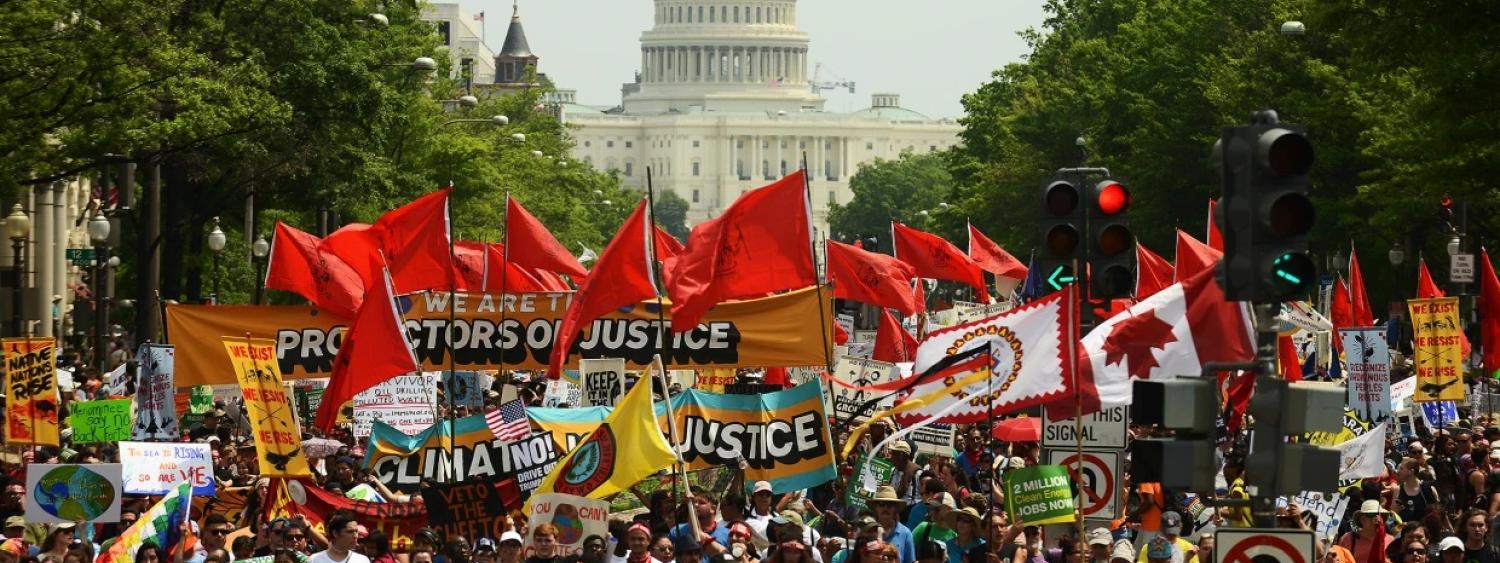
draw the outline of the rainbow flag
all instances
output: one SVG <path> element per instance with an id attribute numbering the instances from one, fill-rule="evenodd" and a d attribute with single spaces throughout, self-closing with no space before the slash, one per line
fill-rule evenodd
<path id="1" fill-rule="evenodd" d="M 149 541 L 163 548 L 164 553 L 172 554 L 183 539 L 181 527 L 188 518 L 192 497 L 191 483 L 183 483 L 165 496 L 149 510 L 140 516 L 137 522 L 124 531 L 107 552 L 99 556 L 95 563 L 116 563 L 133 562 L 140 546 Z"/>

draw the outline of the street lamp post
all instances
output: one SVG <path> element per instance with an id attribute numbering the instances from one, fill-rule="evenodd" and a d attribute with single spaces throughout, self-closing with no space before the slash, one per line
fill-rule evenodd
<path id="1" fill-rule="evenodd" d="M 270 245 L 266 240 L 262 234 L 252 244 L 252 254 L 256 267 L 256 272 L 254 304 L 258 305 L 262 304 L 264 293 L 264 269 L 270 249 Z"/>
<path id="2" fill-rule="evenodd" d="M 95 366 L 101 372 L 106 371 L 106 358 L 107 354 L 104 331 L 107 321 L 107 316 L 103 278 L 109 252 L 108 239 L 111 229 L 110 221 L 101 212 L 97 212 L 87 225 L 87 231 L 95 250 L 94 270 L 92 280 L 92 292 L 94 304 L 94 316 L 93 337 Z"/>
<path id="3" fill-rule="evenodd" d="M 212 218 L 213 228 L 207 236 L 207 244 L 213 255 L 212 290 L 210 302 L 216 306 L 219 302 L 219 296 L 220 258 L 228 239 L 219 226 L 219 217 Z"/>
<path id="4" fill-rule="evenodd" d="M 15 281 L 12 297 L 13 320 L 12 336 L 18 337 L 23 336 L 23 320 L 22 315 L 23 291 L 25 275 L 24 264 L 24 256 L 25 244 L 30 232 L 30 219 L 23 211 L 21 205 L 18 203 L 13 206 L 13 211 L 5 218 L 6 236 L 12 241 L 13 253 L 13 268 Z"/>

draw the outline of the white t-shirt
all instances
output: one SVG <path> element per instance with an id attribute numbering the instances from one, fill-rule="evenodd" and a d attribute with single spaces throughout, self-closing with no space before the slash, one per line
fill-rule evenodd
<path id="1" fill-rule="evenodd" d="M 326 549 L 315 554 L 309 559 L 309 563 L 370 563 L 370 559 L 363 555 L 350 551 L 346 559 L 342 560 L 334 560 Z"/>

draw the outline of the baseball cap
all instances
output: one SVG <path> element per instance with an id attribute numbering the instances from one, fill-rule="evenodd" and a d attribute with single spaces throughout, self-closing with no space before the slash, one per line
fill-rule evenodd
<path id="1" fill-rule="evenodd" d="M 492 552 L 496 550 L 496 545 L 494 541 L 489 538 L 481 538 L 476 543 L 474 550 L 477 553 Z"/>
<path id="2" fill-rule="evenodd" d="M 1164 537 L 1158 536 L 1149 542 L 1147 548 L 1147 557 L 1151 559 L 1171 559 L 1176 552 L 1176 547 L 1174 542 Z"/>
<path id="3" fill-rule="evenodd" d="M 522 537 L 519 533 L 512 530 L 513 531 L 507 531 L 502 534 L 499 543 L 502 544 L 513 541 L 519 544 L 524 544 L 524 541 Z"/>
<path id="4" fill-rule="evenodd" d="M 791 510 L 785 510 L 779 513 L 779 516 L 788 523 L 801 527 L 805 526 L 805 522 L 801 514 Z"/>
<path id="5" fill-rule="evenodd" d="M 1111 554 L 1111 563 L 1115 560 L 1123 560 L 1129 563 L 1134 563 L 1137 557 L 1135 552 L 1131 543 L 1127 541 L 1120 541 L 1115 544 Z"/>
<path id="6" fill-rule="evenodd" d="M 758 481 L 753 484 L 752 494 L 755 494 L 763 492 L 772 492 L 772 485 L 767 481 Z"/>
<path id="7" fill-rule="evenodd" d="M 1088 545 L 1092 546 L 1095 545 L 1109 546 L 1113 544 L 1113 538 L 1111 533 L 1107 528 L 1101 527 L 1096 527 L 1088 532 Z"/>
<path id="8" fill-rule="evenodd" d="M 1463 550 L 1465 549 L 1464 542 L 1455 536 L 1450 536 L 1441 540 L 1439 544 L 1439 552 L 1445 551 L 1449 549 L 1458 549 Z"/>
<path id="9" fill-rule="evenodd" d="M 860 530 L 866 530 L 879 527 L 878 521 L 872 517 L 868 516 L 860 517 L 856 522 L 856 527 Z"/>
<path id="10" fill-rule="evenodd" d="M 936 506 L 941 505 L 951 509 L 956 509 L 957 507 L 953 497 L 950 493 L 944 492 L 940 497 L 926 500 L 926 504 L 930 506 Z"/>
<path id="11" fill-rule="evenodd" d="M 1182 529 L 1182 520 L 1180 514 L 1174 511 L 1169 511 L 1162 514 L 1161 519 L 1161 528 L 1163 533 L 1173 535 L 1180 534 Z"/>

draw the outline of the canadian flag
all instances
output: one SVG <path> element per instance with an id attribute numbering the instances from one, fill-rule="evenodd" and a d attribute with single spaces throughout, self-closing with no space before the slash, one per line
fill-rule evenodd
<path id="1" fill-rule="evenodd" d="M 1254 355 L 1253 333 L 1248 316 L 1241 304 L 1227 301 L 1215 280 L 1213 268 L 1209 268 L 1166 288 L 1102 323 L 1080 341 L 1078 405 L 1082 414 L 1089 414 L 1104 406 L 1129 405 L 1132 401 L 1133 381 L 1137 379 L 1158 380 L 1199 375 L 1207 362 L 1248 362 Z M 1059 419 L 1070 405 L 1052 403 L 1048 416 Z"/>

